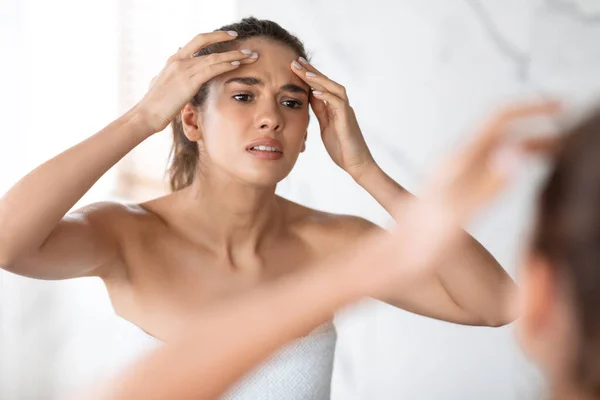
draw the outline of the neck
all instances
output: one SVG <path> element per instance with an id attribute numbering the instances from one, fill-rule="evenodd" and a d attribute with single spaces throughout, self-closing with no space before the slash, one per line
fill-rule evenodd
<path id="1" fill-rule="evenodd" d="M 202 236 L 203 242 L 207 243 L 219 253 L 235 259 L 235 253 L 256 254 L 263 241 L 278 234 L 283 217 L 280 203 L 275 193 L 276 186 L 264 187 L 251 186 L 242 182 L 235 181 L 228 177 L 219 177 L 199 174 L 191 186 L 181 191 L 182 209 L 189 226 L 203 226 L 203 232 L 198 233 Z"/>

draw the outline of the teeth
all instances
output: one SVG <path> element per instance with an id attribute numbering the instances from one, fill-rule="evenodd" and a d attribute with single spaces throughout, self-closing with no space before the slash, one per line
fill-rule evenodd
<path id="1" fill-rule="evenodd" d="M 259 146 L 255 146 L 250 149 L 252 150 L 265 151 L 276 152 L 280 152 L 274 147 L 261 145 Z"/>

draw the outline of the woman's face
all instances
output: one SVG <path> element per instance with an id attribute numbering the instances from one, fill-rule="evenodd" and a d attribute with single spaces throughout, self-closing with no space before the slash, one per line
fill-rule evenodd
<path id="1" fill-rule="evenodd" d="M 260 186 L 273 186 L 287 176 L 295 164 L 299 153 L 303 151 L 308 125 L 309 87 L 292 72 L 290 65 L 299 56 L 290 48 L 277 42 L 262 38 L 244 40 L 240 47 L 256 51 L 260 55 L 256 62 L 219 76 L 211 83 L 206 102 L 196 117 L 200 135 L 199 143 L 201 168 L 216 169 L 248 184 Z"/>

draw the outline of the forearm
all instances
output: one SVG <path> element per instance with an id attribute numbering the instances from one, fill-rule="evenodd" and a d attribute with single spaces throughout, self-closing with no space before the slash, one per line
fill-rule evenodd
<path id="1" fill-rule="evenodd" d="M 139 398 L 150 399 L 181 398 L 214 399 L 220 395 L 253 366 L 284 344 L 308 332 L 331 317 L 336 310 L 347 304 L 371 293 L 383 278 L 372 271 L 372 263 L 385 261 L 376 259 L 382 242 L 369 239 L 347 252 L 337 254 L 310 268 L 265 285 L 215 306 L 198 316 L 197 320 L 189 326 L 179 342 L 169 344 L 134 365 L 122 377 L 104 399 L 124 399 Z"/>
<path id="2" fill-rule="evenodd" d="M 26 252 L 38 249 L 60 220 L 93 185 L 105 173 L 124 156 L 142 141 L 151 134 L 135 111 L 130 111 L 97 133 L 39 166 L 19 181 L 4 195 L 0 201 L 0 262 L 6 263 Z"/>
<path id="3" fill-rule="evenodd" d="M 376 164 L 373 163 L 366 166 L 352 178 L 375 199 L 395 220 L 397 220 L 399 211 L 398 208 L 398 200 L 404 198 L 409 198 L 413 195 L 396 182 L 388 175 Z"/>
<path id="4" fill-rule="evenodd" d="M 474 238 L 464 230 L 464 237 L 461 243 L 446 260 L 440 261 L 439 268 L 432 269 L 447 294 L 457 306 L 470 316 L 471 323 L 495 326 L 502 325 L 510 322 L 516 318 L 511 307 L 512 301 L 517 289 L 513 281 L 492 255 Z M 377 202 L 399 222 L 400 216 L 404 215 L 398 206 L 399 199 L 414 197 L 398 184 L 374 163 L 354 179 L 375 198 Z"/>

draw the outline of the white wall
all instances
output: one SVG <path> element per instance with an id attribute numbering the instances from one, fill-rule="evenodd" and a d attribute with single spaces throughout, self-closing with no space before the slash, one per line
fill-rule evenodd
<path id="1" fill-rule="evenodd" d="M 50 2 L 39 0 L 4 0 L 2 4 L 0 30 L 0 88 L 1 127 L 0 134 L 0 194 L 4 192 L 22 176 L 37 165 L 97 130 L 117 115 L 117 41 L 116 1 L 80 2 L 72 0 L 59 0 Z M 0 279 L 0 399 L 50 399 L 64 387 L 65 376 L 78 376 L 77 366 L 72 364 L 68 370 L 61 366 L 70 337 L 69 328 L 85 322 L 73 317 L 71 310 L 81 303 L 70 288 L 76 288 L 70 283 L 43 282 L 23 278 L 1 271 Z M 90 201 L 100 194 L 106 194 L 112 183 L 112 174 L 107 174 L 89 194 L 85 201 Z M 95 297 L 86 299 L 91 307 Z"/>
<path id="2" fill-rule="evenodd" d="M 0 194 L 4 193 L 20 178 L 41 163 L 96 132 L 115 119 L 140 96 L 154 74 L 160 71 L 167 57 L 195 34 L 232 21 L 233 1 L 183 0 L 157 2 L 150 0 L 53 0 L 1 0 L 0 9 Z M 38 281 L 17 276 L 0 270 L 0 399 L 19 400 L 63 398 L 107 376 L 113 366 L 121 363 L 109 336 L 113 327 L 112 308 L 102 283 L 96 279 L 81 279 L 60 282 Z M 113 198 L 117 174 L 114 168 L 102 178 L 78 205 Z M 126 40 L 135 40 L 135 54 L 122 53 L 131 44 Z M 136 11 L 135 27 L 127 12 Z M 135 65 L 136 70 L 124 69 L 124 65 Z M 122 37 L 132 31 L 136 37 Z M 168 144 L 159 155 L 168 153 Z M 152 149 L 153 141 L 148 141 L 147 146 Z"/>
<path id="3" fill-rule="evenodd" d="M 600 51 L 600 1 L 541 0 L 467 1 L 427 0 L 343 0 L 284 2 L 272 0 L 238 0 L 238 17 L 252 16 L 273 19 L 305 42 L 317 68 L 346 87 L 367 141 L 377 159 L 385 170 L 409 189 L 416 189 L 422 175 L 450 147 L 472 132 L 490 110 L 512 99 L 554 95 L 567 99 L 569 108 L 600 95 Z M 462 327 L 421 318 L 372 301 L 350 310 L 340 318 L 340 335 L 334 384 L 334 399 L 538 399 L 539 375 L 521 356 L 513 338 L 512 327 L 493 329 Z M 349 212 L 386 224 L 387 218 L 379 206 L 330 161 L 320 141 L 317 127 L 314 123 L 309 133 L 307 152 L 302 155 L 296 168 L 279 190 L 282 194 L 302 203 L 334 212 Z M 539 174 L 537 170 L 529 173 L 487 213 L 471 231 L 514 276 L 525 231 L 531 215 L 532 183 Z"/>

